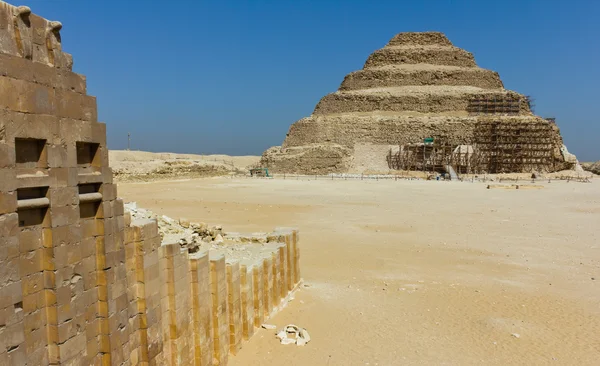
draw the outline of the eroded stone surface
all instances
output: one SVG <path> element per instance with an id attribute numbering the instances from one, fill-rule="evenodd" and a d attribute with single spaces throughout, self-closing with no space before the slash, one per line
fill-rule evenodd
<path id="1" fill-rule="evenodd" d="M 479 141 L 478 126 L 491 122 L 509 126 L 519 125 L 516 129 L 538 128 L 549 123 L 531 112 L 527 97 L 514 91 L 505 90 L 497 72 L 478 67 L 472 54 L 453 45 L 444 34 L 437 32 L 401 33 L 393 37 L 386 46 L 370 55 L 362 69 L 348 74 L 337 91 L 323 97 L 317 105 L 312 115 L 298 121 L 291 126 L 283 144 L 269 149 L 263 153 L 261 164 L 274 172 L 313 174 L 336 173 L 380 173 L 391 169 L 386 159 L 391 147 L 422 142 L 424 138 L 433 138 L 453 146 L 466 145 L 478 145 Z M 559 170 L 572 167 L 561 152 L 562 140 L 558 127 L 553 123 L 542 136 L 552 144 L 551 157 L 543 170 Z M 527 143 L 520 143 L 522 148 L 527 148 Z"/>

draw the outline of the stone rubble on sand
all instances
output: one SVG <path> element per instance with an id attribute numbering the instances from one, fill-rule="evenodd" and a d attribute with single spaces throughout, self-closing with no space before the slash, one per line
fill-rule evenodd
<path id="1" fill-rule="evenodd" d="M 132 202 L 125 204 L 125 209 L 130 212 L 133 220 L 138 219 L 156 219 L 158 223 L 159 233 L 162 238 L 164 243 L 178 243 L 183 247 L 187 248 L 190 253 L 198 251 L 202 243 L 213 243 L 217 244 L 224 243 L 222 227 L 218 226 L 209 227 L 206 223 L 191 223 L 186 219 L 181 219 L 178 221 L 164 215 L 158 215 L 149 210 L 137 206 L 136 202 Z"/>
<path id="2" fill-rule="evenodd" d="M 132 220 L 143 219 L 153 219 L 157 220 L 159 233 L 162 239 L 162 245 L 178 243 L 181 248 L 186 250 L 190 253 L 209 251 L 217 255 L 224 255 L 228 262 L 247 260 L 254 264 L 260 262 L 266 257 L 271 257 L 273 252 L 281 245 L 281 239 L 277 231 L 270 233 L 262 233 L 242 234 L 234 232 L 225 232 L 220 225 L 210 226 L 205 223 L 195 223 L 183 218 L 177 220 L 163 215 L 159 215 L 149 210 L 138 207 L 135 202 L 125 204 L 125 209 L 132 215 Z"/>
<path id="3" fill-rule="evenodd" d="M 311 340 L 310 336 L 308 332 L 305 328 L 299 328 L 297 325 L 289 324 L 282 329 L 276 334 L 276 338 L 280 339 L 280 343 L 286 345 L 291 344 L 295 344 L 299 346 L 303 346 L 307 344 Z"/>

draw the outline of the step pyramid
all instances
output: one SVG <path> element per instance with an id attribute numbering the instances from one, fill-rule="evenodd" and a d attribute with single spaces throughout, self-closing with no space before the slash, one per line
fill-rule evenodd
<path id="1" fill-rule="evenodd" d="M 567 168 L 561 152 L 562 139 L 556 124 L 532 114 L 529 98 L 516 92 L 505 89 L 497 72 L 478 67 L 472 54 L 453 45 L 442 32 L 412 32 L 396 34 L 387 45 L 371 54 L 362 69 L 347 75 L 337 91 L 322 98 L 311 115 L 296 122 L 291 126 L 282 146 L 271 147 L 262 155 L 261 164 L 275 172 L 314 174 L 350 172 L 381 172 L 390 170 L 389 159 L 390 151 L 406 145 L 421 143 L 426 138 L 433 138 L 447 146 L 471 145 L 490 161 L 482 169 L 489 173 L 512 171 L 550 171 Z M 504 144 L 493 143 L 499 138 L 504 140 Z"/>

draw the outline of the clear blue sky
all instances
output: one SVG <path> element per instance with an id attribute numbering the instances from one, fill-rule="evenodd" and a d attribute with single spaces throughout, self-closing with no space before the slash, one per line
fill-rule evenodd
<path id="1" fill-rule="evenodd" d="M 63 49 L 74 55 L 74 71 L 87 75 L 88 93 L 97 97 L 100 120 L 107 123 L 110 149 L 126 148 L 128 131 L 132 133 L 132 149 L 197 153 L 259 154 L 268 147 L 281 144 L 290 125 L 295 121 L 310 114 L 321 96 L 336 90 L 346 74 L 361 68 L 370 53 L 383 46 L 398 31 L 443 31 L 455 45 L 473 53 L 479 66 L 499 71 L 505 87 L 534 97 L 537 115 L 556 117 L 567 145 L 582 160 L 600 160 L 599 88 L 600 82 L 600 1 L 589 0 L 553 1 L 459 1 L 455 0 L 421 1 L 378 0 L 352 1 L 160 1 L 22 0 L 15 5 L 29 5 L 37 15 L 63 22 Z"/>

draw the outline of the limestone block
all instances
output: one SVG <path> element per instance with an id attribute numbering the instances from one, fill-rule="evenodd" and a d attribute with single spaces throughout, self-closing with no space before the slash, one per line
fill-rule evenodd
<path id="1" fill-rule="evenodd" d="M 45 46 L 47 37 L 48 21 L 45 19 L 38 16 L 34 14 L 30 14 L 28 18 L 29 19 L 30 27 L 32 31 L 32 43 L 36 45 L 41 45 Z"/>
<path id="2" fill-rule="evenodd" d="M 134 229 L 133 233 L 134 235 L 133 237 L 134 241 L 145 241 L 143 240 L 154 238 L 158 236 L 158 228 L 157 224 L 155 220 L 145 219 L 139 219 L 141 220 L 136 220 L 132 222 L 132 228 Z"/>
<path id="3" fill-rule="evenodd" d="M 51 188 L 49 191 L 50 207 L 57 207 L 73 205 L 79 205 L 79 198 L 78 191 L 77 187 L 60 187 L 58 188 Z"/>
<path id="4" fill-rule="evenodd" d="M 100 193 L 102 193 L 103 197 L 103 201 L 112 201 L 116 199 L 117 197 L 117 186 L 114 184 L 104 183 L 100 188 Z"/>
<path id="5" fill-rule="evenodd" d="M 57 115 L 56 91 L 53 88 L 21 80 L 0 76 L 0 90 L 3 90 L 3 98 L 0 99 L 0 107 L 10 110 L 30 114 Z"/>
<path id="6" fill-rule="evenodd" d="M 238 353 L 241 348 L 241 344 L 243 335 L 242 326 L 241 292 L 240 287 L 241 283 L 239 262 L 226 263 L 227 279 L 227 287 L 229 328 L 230 352 L 234 355 Z"/>
<path id="7" fill-rule="evenodd" d="M 71 71 L 63 68 L 64 69 L 57 69 L 57 86 L 74 92 L 82 94 L 86 94 L 86 76 L 78 74 Z"/>
<path id="8" fill-rule="evenodd" d="M 52 227 L 56 227 L 72 225 L 77 223 L 79 219 L 79 205 L 68 205 L 70 206 L 54 207 L 50 208 L 50 212 L 52 219 Z"/>
<path id="9" fill-rule="evenodd" d="M 67 71 L 72 71 L 73 63 L 72 55 L 65 52 L 60 52 L 62 53 L 58 53 L 55 57 L 55 67 L 62 69 L 69 70 Z"/>
<path id="10" fill-rule="evenodd" d="M 0 237 L 0 263 L 5 263 L 3 262 L 9 261 L 19 256 L 19 245 L 18 238 L 14 236 L 10 237 Z"/>
<path id="11" fill-rule="evenodd" d="M 78 183 L 78 173 L 76 168 L 52 168 L 48 170 L 51 180 L 53 187 L 76 187 Z"/>
<path id="12" fill-rule="evenodd" d="M 25 253 L 20 256 L 19 267 L 19 272 L 22 277 L 30 275 L 39 272 L 43 271 L 43 249 L 39 249 Z"/>
<path id="13" fill-rule="evenodd" d="M 51 87 L 68 90 L 82 94 L 86 94 L 86 80 L 85 76 L 74 73 L 66 69 L 61 69 L 40 63 L 34 62 L 33 63 L 20 57 L 7 54 L 0 52 L 0 70 L 2 70 L 2 75 L 5 76 Z M 44 50 L 37 49 L 33 49 L 34 56 L 39 57 L 44 55 L 39 53 Z M 1 44 L 3 37 L 0 37 Z M 34 55 L 37 50 L 38 55 Z"/>
<path id="14" fill-rule="evenodd" d="M 193 348 L 193 333 L 191 325 L 193 320 L 192 314 L 191 291 L 189 260 L 187 251 L 181 251 L 178 244 L 174 244 L 173 264 L 174 294 L 170 297 L 175 300 L 169 303 L 174 305 L 173 309 L 175 318 L 174 324 L 176 327 L 176 338 L 175 342 L 177 358 L 177 363 L 183 365 L 192 364 L 194 359 Z"/>
<path id="15" fill-rule="evenodd" d="M 273 261 L 271 255 L 265 255 L 263 262 L 263 277 L 264 289 L 263 287 L 264 308 L 265 318 L 269 318 L 273 312 L 273 274 Z"/>
<path id="16" fill-rule="evenodd" d="M 226 273 L 225 260 L 223 256 L 216 256 L 214 257 L 209 257 L 210 262 L 211 280 L 212 315 L 213 323 L 213 364 L 223 365 L 227 364 L 230 345 L 229 340 L 228 306 L 227 297 L 227 278 Z"/>
<path id="17" fill-rule="evenodd" d="M 19 245 L 19 249 L 20 253 L 26 253 L 38 249 L 42 248 L 42 228 L 38 226 L 34 226 L 21 229 L 18 235 Z"/>
<path id="18" fill-rule="evenodd" d="M 91 136 L 92 122 L 88 121 L 65 117 L 60 115 L 57 119 L 58 136 L 54 141 L 54 143 L 71 145 L 75 142 L 90 142 Z"/>
<path id="19" fill-rule="evenodd" d="M 288 275 L 286 275 L 288 292 L 292 290 L 296 282 L 295 279 L 296 276 L 295 271 L 296 271 L 295 266 L 296 266 L 295 253 L 292 240 L 293 236 L 287 235 L 284 237 L 286 248 L 286 261 L 288 265 Z"/>
<path id="20" fill-rule="evenodd" d="M 241 298 L 242 320 L 243 339 L 248 340 L 254 333 L 254 302 L 253 269 L 253 265 L 247 262 L 242 262 L 240 265 L 240 284 Z"/>
<path id="21" fill-rule="evenodd" d="M 98 143 L 103 146 L 106 146 L 106 123 L 97 122 L 92 124 L 91 135 L 91 141 L 95 143 Z M 104 164 L 108 165 L 108 162 L 101 162 L 103 166 Z"/>
<path id="22" fill-rule="evenodd" d="M 53 144 L 55 137 L 59 134 L 58 125 L 58 118 L 53 115 L 39 115 L 28 113 L 23 113 L 13 110 L 0 108 L 0 122 L 4 128 L 4 141 L 9 142 L 14 143 L 14 138 L 27 138 L 44 139 Z"/>
<path id="23" fill-rule="evenodd" d="M 19 228 L 18 223 L 18 213 L 11 213 L 9 214 L 0 215 L 0 237 L 9 237 L 16 236 L 18 232 Z"/>
<path id="24" fill-rule="evenodd" d="M 15 258 L 8 259 L 0 262 L 0 286 L 5 286 L 9 284 L 20 280 L 19 267 L 19 263 L 20 261 L 18 257 L 13 257 Z"/>
<path id="25" fill-rule="evenodd" d="M 113 172 L 111 168 L 104 165 L 101 169 L 102 179 L 102 183 L 113 183 Z M 108 164 L 108 154 L 104 152 L 108 151 L 108 149 L 104 147 L 99 147 L 99 153 L 101 156 L 100 161 L 104 164 Z"/>
<path id="26" fill-rule="evenodd" d="M 294 229 L 292 235 L 292 240 L 294 256 L 294 284 L 298 284 L 299 283 L 301 279 L 300 262 L 300 256 L 299 237 L 299 233 L 297 229 Z"/>
<path id="27" fill-rule="evenodd" d="M 4 309 L 8 307 L 13 307 L 14 312 L 14 306 L 19 303 L 23 300 L 21 285 L 21 281 L 17 281 L 0 287 L 0 309 Z"/>
<path id="28" fill-rule="evenodd" d="M 212 365 L 213 339 L 212 311 L 210 285 L 210 268 L 208 252 L 201 252 L 190 255 L 190 269 L 192 292 L 192 309 L 194 337 L 194 364 L 198 366 Z"/>
<path id="29" fill-rule="evenodd" d="M 70 144 L 47 144 L 48 158 L 48 166 L 51 168 L 77 168 L 76 154 L 75 147 Z"/>
<path id="30" fill-rule="evenodd" d="M 279 268 L 280 270 L 280 262 L 278 250 L 271 253 L 271 268 L 273 280 L 272 283 L 272 300 L 273 308 L 277 308 L 279 306 L 281 299 L 281 292 L 279 287 L 280 283 L 279 281 L 280 277 Z"/>
<path id="31" fill-rule="evenodd" d="M 280 300 L 282 300 L 286 297 L 288 293 L 287 282 L 287 277 L 289 273 L 287 262 L 287 255 L 286 257 L 287 250 L 287 246 L 283 243 L 277 246 L 277 253 L 279 257 L 279 267 L 278 271 L 279 275 L 279 282 Z"/>
<path id="32" fill-rule="evenodd" d="M 17 196 L 16 192 L 12 191 L 14 192 L 0 192 L 0 214 L 12 213 L 16 211 L 17 211 Z"/>
<path id="33" fill-rule="evenodd" d="M 82 358 L 81 354 L 82 350 L 86 350 L 87 344 L 85 333 L 82 333 L 68 340 L 64 343 L 59 346 L 60 357 L 61 363 L 67 363 L 81 360 Z"/>
<path id="34" fill-rule="evenodd" d="M 16 9 L 7 3 L 2 2 L 0 5 L 0 53 L 6 54 L 17 55 L 18 51 L 16 42 L 15 38 L 14 25 L 14 10 Z"/>
<path id="35" fill-rule="evenodd" d="M 97 122 L 96 98 L 92 96 L 89 96 L 62 89 L 56 89 L 53 101 L 56 103 L 56 115 L 60 117 L 84 121 Z"/>
<path id="36" fill-rule="evenodd" d="M 11 171 L 3 168 L 14 168 L 15 166 L 16 158 L 14 145 L 11 145 L 0 141 L 0 167 L 2 170 Z M 3 127 L 0 121 L 0 129 Z M 2 140 L 1 137 L 0 135 L 0 140 Z"/>
<path id="37" fill-rule="evenodd" d="M 263 267 L 263 262 L 261 261 L 253 267 L 252 282 L 253 280 L 253 294 L 254 316 L 254 327 L 260 327 L 264 321 L 265 317 L 264 304 L 264 290 Z"/>
<path id="38" fill-rule="evenodd" d="M 33 56 L 32 28 L 30 22 L 31 12 L 24 8 L 17 8 L 15 12 L 13 9 L 13 22 L 14 26 L 13 30 L 17 51 L 16 55 L 32 61 Z"/>
<path id="39" fill-rule="evenodd" d="M 25 336 L 23 328 L 21 323 L 17 323 L 7 327 L 3 330 L 2 337 L 0 337 L 0 346 L 2 350 L 6 350 L 23 345 L 20 347 L 25 348 L 23 344 L 25 341 Z"/>
<path id="40" fill-rule="evenodd" d="M 112 202 L 113 214 L 115 216 L 122 216 L 125 214 L 123 200 L 119 198 L 116 199 L 116 200 Z"/>

